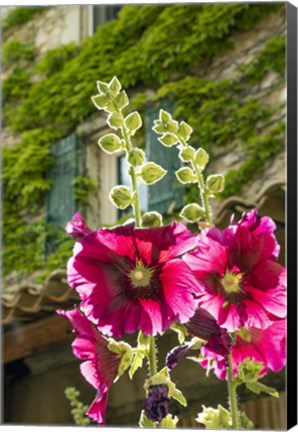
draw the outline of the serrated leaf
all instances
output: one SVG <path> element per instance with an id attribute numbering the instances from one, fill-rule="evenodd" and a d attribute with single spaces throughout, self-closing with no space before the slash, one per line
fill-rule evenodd
<path id="1" fill-rule="evenodd" d="M 247 383 L 245 384 L 248 389 L 257 394 L 260 394 L 260 392 L 263 392 L 268 394 L 274 397 L 278 398 L 279 396 L 278 391 L 275 389 L 264 384 L 257 382 L 250 382 L 252 383 Z"/>
<path id="2" fill-rule="evenodd" d="M 141 332 L 143 331 L 139 331 L 138 338 L 137 337 L 138 348 L 145 349 L 147 349 L 149 347 L 150 343 L 150 336 L 145 335 Z"/>
<path id="3" fill-rule="evenodd" d="M 130 379 L 132 379 L 134 375 L 138 368 L 142 367 L 143 363 L 143 360 L 144 356 L 140 353 L 135 353 L 134 357 L 133 358 L 131 366 L 129 371 L 129 375 Z"/>

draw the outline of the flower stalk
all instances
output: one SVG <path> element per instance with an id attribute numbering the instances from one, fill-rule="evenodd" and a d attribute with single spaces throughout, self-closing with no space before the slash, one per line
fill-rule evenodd
<path id="1" fill-rule="evenodd" d="M 237 384 L 233 376 L 233 370 L 232 357 L 230 353 L 228 356 L 229 367 L 228 368 L 228 389 L 229 401 L 230 409 L 232 420 L 232 428 L 238 430 L 239 428 L 239 416 L 238 411 L 237 394 L 236 390 L 237 388 Z"/>

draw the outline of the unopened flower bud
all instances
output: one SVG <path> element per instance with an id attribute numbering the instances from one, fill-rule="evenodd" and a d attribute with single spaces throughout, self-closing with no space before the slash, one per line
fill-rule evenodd
<path id="1" fill-rule="evenodd" d="M 102 150 L 109 154 L 111 154 L 121 149 L 121 147 L 122 147 L 120 138 L 117 135 L 113 134 L 107 134 L 99 139 L 98 143 Z"/>
<path id="2" fill-rule="evenodd" d="M 153 162 L 147 162 L 142 168 L 140 175 L 143 180 L 146 184 L 151 185 L 162 179 L 167 172 L 166 170 L 165 170 L 159 165 Z"/>
<path id="3" fill-rule="evenodd" d="M 127 95 L 125 91 L 123 89 L 116 97 L 114 101 L 114 102 L 117 107 L 117 108 L 122 109 L 129 104 L 129 100 Z"/>
<path id="4" fill-rule="evenodd" d="M 107 120 L 108 125 L 112 128 L 117 130 L 123 126 L 123 118 L 122 114 L 117 112 L 114 112 L 110 114 Z"/>
<path id="5" fill-rule="evenodd" d="M 163 137 L 158 138 L 158 139 L 164 146 L 169 147 L 173 146 L 174 145 L 178 143 L 177 139 L 174 135 L 170 133 L 167 133 L 162 136 Z"/>
<path id="6" fill-rule="evenodd" d="M 109 90 L 110 92 L 114 97 L 117 96 L 121 89 L 121 84 L 116 76 L 110 81 L 109 86 Z"/>
<path id="7" fill-rule="evenodd" d="M 142 227 L 158 227 L 162 226 L 163 222 L 162 215 L 159 213 L 155 211 L 150 212 L 146 213 L 142 216 Z"/>
<path id="8" fill-rule="evenodd" d="M 202 148 L 200 148 L 196 151 L 195 156 L 195 162 L 197 166 L 200 170 L 203 170 L 208 162 L 209 160 L 209 156 L 207 152 Z"/>
<path id="9" fill-rule="evenodd" d="M 176 170 L 175 174 L 179 182 L 183 184 L 189 183 L 193 182 L 193 181 L 195 177 L 193 172 L 191 168 L 187 167 L 182 167 L 184 168 L 180 168 L 177 172 Z"/>
<path id="10" fill-rule="evenodd" d="M 124 186 L 116 186 L 111 190 L 110 194 L 110 198 L 113 204 L 118 208 L 123 210 L 124 209 L 128 207 L 132 202 L 132 197 L 131 192 L 128 187 Z"/>
<path id="11" fill-rule="evenodd" d="M 193 160 L 195 154 L 195 150 L 192 146 L 188 145 L 187 146 L 180 149 L 179 155 L 180 159 L 184 162 L 188 162 L 192 160 Z"/>
<path id="12" fill-rule="evenodd" d="M 192 203 L 185 206 L 180 213 L 180 216 L 183 218 L 187 221 L 192 223 L 195 222 L 199 221 L 200 219 L 205 217 L 205 212 L 203 208 L 197 204 L 196 203 Z"/>
<path id="13" fill-rule="evenodd" d="M 107 94 L 105 93 L 107 93 L 109 89 L 109 85 L 106 83 L 101 81 L 97 81 L 97 86 L 99 93 Z"/>
<path id="14" fill-rule="evenodd" d="M 142 126 L 142 120 L 140 114 L 136 111 L 127 116 L 125 119 L 125 125 L 132 135 Z"/>
<path id="15" fill-rule="evenodd" d="M 209 175 L 206 181 L 206 185 L 209 191 L 214 193 L 223 191 L 224 187 L 224 176 L 220 174 L 216 174 L 216 175 Z"/>
<path id="16" fill-rule="evenodd" d="M 246 383 L 247 382 L 251 383 L 252 382 L 256 382 L 260 377 L 260 373 L 264 368 L 264 364 L 261 362 L 257 362 L 253 359 L 247 358 L 238 366 L 238 376 L 242 381 Z"/>
<path id="17" fill-rule="evenodd" d="M 178 130 L 178 134 L 184 141 L 188 141 L 193 130 L 186 122 L 182 121 L 179 126 Z"/>
<path id="18" fill-rule="evenodd" d="M 142 165 L 145 159 L 145 154 L 143 150 L 136 148 L 135 148 L 128 153 L 127 159 L 131 166 L 136 167 Z"/>

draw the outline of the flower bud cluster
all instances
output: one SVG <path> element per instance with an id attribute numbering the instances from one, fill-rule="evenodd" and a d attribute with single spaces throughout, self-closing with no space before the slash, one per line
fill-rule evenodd
<path id="1" fill-rule="evenodd" d="M 118 79 L 115 77 L 108 83 L 98 81 L 97 86 L 99 94 L 91 98 L 97 108 L 106 111 L 108 114 L 107 124 L 119 133 L 109 133 L 101 137 L 98 142 L 99 145 L 104 152 L 111 154 L 122 152 L 126 152 L 126 158 L 129 164 L 129 174 L 132 180 L 132 190 L 126 186 L 118 185 L 113 188 L 110 193 L 110 201 L 118 208 L 123 210 L 131 205 L 135 208 L 136 219 L 143 227 L 162 226 L 162 216 L 156 212 L 146 213 L 141 220 L 140 216 L 139 201 L 136 180 L 139 177 L 146 185 L 152 185 L 159 181 L 166 175 L 167 171 L 157 164 L 146 160 L 145 153 L 142 149 L 133 147 L 131 143 L 131 138 L 142 127 L 142 119 L 140 115 L 137 111 L 132 112 L 125 117 L 122 112 L 124 108 L 128 106 L 129 100 Z M 177 130 L 172 125 L 175 121 L 171 120 L 168 127 L 170 131 Z"/>
<path id="2" fill-rule="evenodd" d="M 183 184 L 187 184 L 196 183 L 200 190 L 202 202 L 202 206 L 196 204 L 189 204 L 182 209 L 180 216 L 188 222 L 197 222 L 204 218 L 209 223 L 211 223 L 211 216 L 208 202 L 208 198 L 214 196 L 214 193 L 221 192 L 224 188 L 224 178 L 222 174 L 209 175 L 205 182 L 202 174 L 209 160 L 209 154 L 202 148 L 196 149 L 187 143 L 193 131 L 190 125 L 183 121 L 179 123 L 172 118 L 171 114 L 163 110 L 160 110 L 159 119 L 155 121 L 153 129 L 156 133 L 162 135 L 158 139 L 164 146 L 169 147 L 177 145 L 179 150 L 179 158 L 184 163 L 188 163 L 190 166 L 184 166 L 175 172 L 178 181 Z"/>

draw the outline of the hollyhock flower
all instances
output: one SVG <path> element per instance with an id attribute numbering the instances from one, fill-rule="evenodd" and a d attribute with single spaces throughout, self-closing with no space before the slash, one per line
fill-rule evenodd
<path id="1" fill-rule="evenodd" d="M 183 224 L 174 222 L 171 226 L 143 229 L 134 227 L 133 223 L 111 229 L 103 229 L 93 232 L 76 243 L 74 247 L 74 256 L 68 261 L 68 281 L 71 287 L 75 288 L 81 297 L 81 309 L 90 320 L 95 323 L 104 334 L 122 338 L 124 333 L 132 333 L 137 330 L 141 330 L 145 335 L 154 335 L 163 332 L 175 321 L 182 323 L 186 322 L 194 313 L 197 305 L 194 295 L 201 288 L 199 283 L 187 265 L 180 257 L 184 253 L 196 247 L 196 237 L 191 234 Z"/>
<path id="2" fill-rule="evenodd" d="M 185 325 L 189 334 L 205 341 L 204 347 L 208 349 L 208 351 L 227 359 L 229 353 L 231 348 L 232 340 L 225 329 L 221 329 L 214 318 L 207 311 L 202 308 L 198 308 L 193 316 Z M 199 354 L 199 349 L 195 348 L 191 341 L 172 349 L 166 356 L 166 365 L 171 370 L 177 366 L 179 360 L 184 357 L 194 356 Z"/>
<path id="3" fill-rule="evenodd" d="M 233 373 L 236 378 L 238 367 L 246 358 L 252 359 L 257 362 L 262 362 L 264 367 L 259 374 L 261 376 L 267 374 L 269 369 L 275 372 L 280 371 L 285 366 L 286 360 L 285 338 L 286 334 L 286 320 L 278 320 L 264 330 L 255 328 L 243 328 L 238 330 L 235 335 L 235 341 L 231 347 L 230 352 L 232 359 L 233 369 Z M 208 344 L 201 347 L 201 353 L 204 358 L 198 360 L 201 366 L 213 370 L 216 376 L 220 379 L 227 379 L 227 370 L 228 368 L 227 355 L 222 355 L 210 350 Z"/>
<path id="4" fill-rule="evenodd" d="M 118 374 L 118 370 L 121 362 L 121 355 L 109 350 L 108 345 L 109 341 L 98 332 L 85 316 L 81 314 L 78 308 L 68 311 L 60 310 L 56 312 L 69 320 L 73 326 L 76 337 L 72 344 L 74 355 L 81 360 L 85 360 L 80 367 L 81 372 L 85 379 L 97 390 L 97 394 L 88 411 L 87 415 L 99 424 L 104 424 L 104 417 L 107 406 L 108 398 L 108 392 Z"/>
<path id="5" fill-rule="evenodd" d="M 214 227 L 204 230 L 198 237 L 198 246 L 196 250 L 184 255 L 183 259 L 194 272 L 199 282 L 204 286 L 204 290 L 198 293 L 198 303 L 212 314 L 220 326 L 230 331 L 234 331 L 245 326 L 265 329 L 277 318 L 284 318 L 286 314 L 286 269 L 276 261 L 279 248 L 273 233 L 275 226 L 273 221 L 268 217 L 256 219 L 257 210 L 253 210 L 243 216 L 239 224 L 232 224 L 222 232 Z"/>
<path id="6" fill-rule="evenodd" d="M 150 387 L 148 396 L 144 402 L 144 410 L 147 418 L 154 422 L 160 423 L 162 419 L 167 416 L 169 407 L 170 399 L 168 396 L 168 388 L 166 384 L 161 384 Z"/>
<path id="7" fill-rule="evenodd" d="M 71 221 L 66 224 L 65 230 L 66 232 L 74 237 L 79 239 L 84 237 L 92 232 L 86 225 L 85 221 L 79 212 L 75 214 L 74 215 Z"/>

